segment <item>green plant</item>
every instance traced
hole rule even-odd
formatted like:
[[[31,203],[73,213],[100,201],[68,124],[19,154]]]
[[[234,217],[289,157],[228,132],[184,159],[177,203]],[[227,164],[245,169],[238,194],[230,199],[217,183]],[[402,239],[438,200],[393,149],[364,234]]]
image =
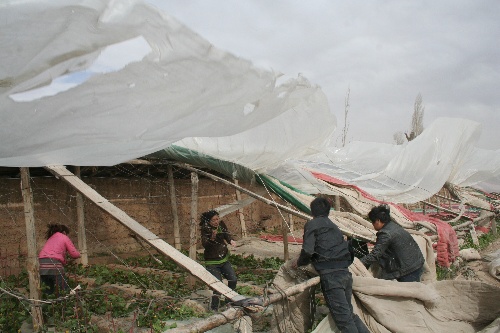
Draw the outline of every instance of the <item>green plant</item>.
[[[459,267],[455,265],[450,266],[449,268],[436,265],[436,272],[437,280],[439,281],[452,279],[456,277],[459,270]]]
[[[259,294],[255,292],[255,289],[250,286],[237,286],[236,288],[236,292],[242,295],[251,296],[258,296]]]
[[[167,274],[153,273],[137,273],[127,270],[113,269],[105,265],[93,265],[85,267],[81,265],[67,265],[67,276],[77,275],[95,279],[95,286],[93,290],[82,284],[82,289],[77,295],[62,299],[57,299],[52,295],[44,295],[44,299],[52,302],[42,304],[45,326],[40,330],[44,332],[48,331],[48,326],[55,327],[57,331],[80,332],[97,332],[97,328],[91,321],[92,316],[101,316],[105,315],[111,318],[133,316],[137,326],[150,328],[153,332],[160,332],[166,329],[176,327],[175,323],[167,327],[165,320],[182,320],[192,317],[203,317],[207,314],[197,312],[192,308],[182,303],[183,299],[189,296],[192,291],[185,281],[187,273],[170,260],[160,257],[161,263],[154,260],[151,256],[127,259],[127,263],[131,266],[154,268],[177,273],[175,277],[171,277]],[[284,263],[281,259],[274,257],[259,259],[252,256],[231,255],[230,259],[235,267],[241,267],[251,271],[238,274],[240,281],[251,281],[257,284],[264,284],[274,279],[275,271]],[[0,294],[0,332],[18,332],[23,322],[30,319],[30,302],[22,298],[18,298],[5,294]],[[25,271],[17,275],[0,278],[0,287],[6,290],[29,289],[28,275]],[[100,287],[105,284],[129,284],[140,288],[143,292],[137,295],[128,295],[109,291]],[[153,298],[145,294],[146,289],[164,290],[169,298]],[[256,296],[254,288],[239,286],[237,292],[250,296]],[[73,286],[77,284],[74,280],[68,279],[69,286]],[[116,332],[121,332],[119,327]]]

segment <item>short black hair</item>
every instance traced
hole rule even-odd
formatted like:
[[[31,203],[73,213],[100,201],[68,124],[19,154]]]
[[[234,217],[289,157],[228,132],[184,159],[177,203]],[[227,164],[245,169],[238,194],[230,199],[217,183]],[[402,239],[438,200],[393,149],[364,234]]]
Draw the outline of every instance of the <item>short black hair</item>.
[[[200,226],[207,224],[209,224],[210,220],[216,215],[220,215],[218,214],[220,213],[214,210],[210,210],[201,214],[200,222]]]
[[[48,239],[57,232],[64,233],[67,235],[68,235],[70,231],[68,227],[66,225],[60,224],[50,224],[47,226],[46,237]]]
[[[331,208],[331,204],[329,200],[327,198],[323,197],[316,197],[310,204],[311,213],[313,217],[324,216],[328,216]]]
[[[376,220],[380,220],[383,224],[387,223],[391,221],[390,214],[390,209],[388,205],[383,204],[372,208],[368,214],[369,219],[373,224]]]

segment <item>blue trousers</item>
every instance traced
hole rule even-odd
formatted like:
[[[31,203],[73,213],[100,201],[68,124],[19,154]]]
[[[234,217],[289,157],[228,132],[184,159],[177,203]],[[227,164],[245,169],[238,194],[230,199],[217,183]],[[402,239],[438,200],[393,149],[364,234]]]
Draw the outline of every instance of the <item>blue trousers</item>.
[[[397,281],[402,282],[420,282],[421,277],[423,269],[421,266],[420,268],[406,275],[402,276],[397,279]]]
[[[222,281],[223,277],[227,279],[228,283],[228,287],[234,290],[236,286],[237,282],[237,278],[236,274],[229,261],[227,261],[222,264],[216,265],[207,265],[206,268],[210,273],[218,279]],[[217,312],[219,305],[220,297],[220,293],[214,291],[211,302],[211,309]]]
[[[351,303],[352,291],[352,276],[348,269],[339,269],[337,270],[330,270],[326,273],[320,272],[320,282],[323,294],[333,319],[341,333],[371,333],[358,316],[353,313],[353,308]]]

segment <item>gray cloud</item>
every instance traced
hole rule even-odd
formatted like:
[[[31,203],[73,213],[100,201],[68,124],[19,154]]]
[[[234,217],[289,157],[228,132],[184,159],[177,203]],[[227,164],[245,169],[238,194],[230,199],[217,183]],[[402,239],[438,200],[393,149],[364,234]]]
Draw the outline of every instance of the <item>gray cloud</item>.
[[[301,73],[314,83],[320,85],[329,99],[330,107],[339,120],[339,136],[343,125],[344,99],[350,87],[349,140],[392,142],[394,132],[409,129],[415,97],[421,92],[425,109],[424,126],[439,117],[461,117],[481,122],[483,130],[478,146],[490,149],[500,149],[498,130],[500,126],[500,53],[498,45],[500,2],[495,0],[475,1],[462,0],[428,1],[402,1],[390,0],[373,2],[357,1],[342,1],[256,0],[250,1],[150,0],[148,1],[185,24],[219,48],[251,61],[257,66],[274,69],[292,77]]]

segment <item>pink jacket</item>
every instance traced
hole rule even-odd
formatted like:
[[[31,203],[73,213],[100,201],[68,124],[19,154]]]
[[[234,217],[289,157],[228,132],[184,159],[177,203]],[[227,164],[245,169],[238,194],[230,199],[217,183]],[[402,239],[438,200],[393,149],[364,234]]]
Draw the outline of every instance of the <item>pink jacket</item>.
[[[47,241],[40,252],[38,258],[51,258],[56,259],[60,261],[64,264],[66,264],[65,255],[67,251],[71,257],[75,259],[80,258],[80,254],[68,236],[59,232],[55,232]]]

